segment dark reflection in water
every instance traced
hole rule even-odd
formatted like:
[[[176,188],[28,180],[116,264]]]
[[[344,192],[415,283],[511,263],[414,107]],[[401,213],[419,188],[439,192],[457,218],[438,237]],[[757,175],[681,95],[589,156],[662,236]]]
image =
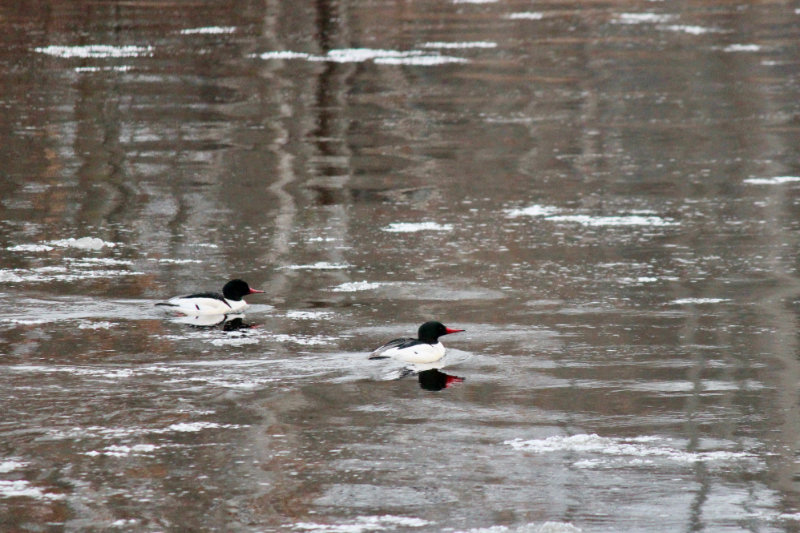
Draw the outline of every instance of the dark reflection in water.
[[[421,388],[431,391],[439,391],[448,388],[454,384],[465,382],[465,378],[447,374],[437,369],[430,369],[418,373],[418,380]]]

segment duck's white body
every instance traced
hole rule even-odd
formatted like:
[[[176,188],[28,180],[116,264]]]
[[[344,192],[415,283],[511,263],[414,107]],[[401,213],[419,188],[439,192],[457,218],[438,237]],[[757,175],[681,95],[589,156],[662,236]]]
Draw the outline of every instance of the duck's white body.
[[[243,300],[235,301],[228,300],[223,297],[217,298],[206,296],[186,296],[182,297],[175,297],[160,305],[168,307],[170,311],[174,311],[189,316],[214,315],[223,315],[239,313],[243,312],[249,305]]]
[[[447,350],[441,342],[430,344],[418,341],[415,339],[397,339],[378,349],[370,356],[373,358],[379,358],[386,357],[408,363],[419,364],[427,364],[436,362],[443,358]],[[398,344],[397,341],[403,341]]]

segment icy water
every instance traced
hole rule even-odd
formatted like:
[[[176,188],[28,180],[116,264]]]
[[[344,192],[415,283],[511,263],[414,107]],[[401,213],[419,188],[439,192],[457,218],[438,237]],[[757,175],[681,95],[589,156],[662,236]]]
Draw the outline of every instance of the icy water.
[[[0,531],[442,532],[800,531],[800,276],[800,5],[795,2],[550,1],[426,0],[356,2],[166,1],[148,2],[6,2],[0,9],[0,392]],[[267,293],[249,297],[247,316],[216,320],[173,319],[153,304],[171,296],[219,288],[236,276]],[[430,318],[467,331],[442,338],[450,351],[438,369],[406,369],[366,356],[383,341],[412,334]]]

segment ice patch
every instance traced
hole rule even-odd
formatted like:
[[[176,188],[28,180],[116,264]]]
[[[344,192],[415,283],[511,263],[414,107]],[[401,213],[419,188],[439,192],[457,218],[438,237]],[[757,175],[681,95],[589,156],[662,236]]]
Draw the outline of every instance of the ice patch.
[[[416,55],[422,55],[421,51],[398,51],[382,49],[358,48],[351,48],[349,49],[337,49],[331,50],[323,57],[318,59],[324,61],[329,61],[341,63],[362,62],[370,60],[396,58],[394,59],[407,58]]]
[[[339,285],[330,289],[334,292],[353,292],[369,290],[375,289],[385,284],[380,283],[364,281],[359,281],[355,282],[347,282]]]
[[[758,185],[777,185],[787,183],[797,182],[800,181],[800,177],[796,176],[777,176],[770,178],[752,178],[744,180],[744,183]]]
[[[275,334],[268,337],[274,341],[283,343],[288,342],[300,345],[307,346],[322,345],[329,344],[338,339],[334,337],[324,336],[306,336],[283,334]]]
[[[126,457],[133,453],[146,453],[154,451],[159,448],[159,446],[148,444],[138,444],[133,446],[119,445],[112,445],[108,446],[101,451],[95,451],[85,452],[85,455],[94,457],[104,455],[102,456],[115,457]]]
[[[213,35],[222,34],[228,34],[236,32],[236,27],[210,26],[212,27],[204,27],[185,29],[181,30],[180,34],[184,35],[203,34],[209,34]]]
[[[420,222],[416,223],[392,223],[388,226],[382,229],[383,231],[392,232],[404,233],[424,231],[435,231],[446,232],[454,230],[452,224],[441,224],[434,222]]]
[[[351,265],[344,263],[332,263],[323,261],[311,264],[299,265],[291,265],[279,267],[283,269],[294,270],[332,270],[345,269],[350,267]]]
[[[128,72],[133,70],[133,66],[123,65],[121,66],[106,66],[102,67],[92,66],[76,67],[73,71],[80,73],[110,72]]]
[[[634,277],[628,277],[620,278],[619,282],[623,284],[635,284],[650,283],[654,283],[659,281],[659,277],[645,276]]]
[[[71,269],[61,266],[50,266],[27,270],[26,269],[0,270],[0,282],[16,283],[29,282],[70,281],[78,281],[82,280],[124,276],[141,275],[145,273],[125,270],[95,269],[85,269],[75,268]]]
[[[541,524],[527,524],[515,527],[503,526],[493,526],[485,528],[476,528],[468,530],[458,530],[453,533],[581,533],[581,529],[574,526],[570,523],[562,522],[545,522]]]
[[[432,525],[432,522],[423,519],[390,515],[384,515],[380,516],[361,516],[356,518],[353,522],[346,524],[340,524],[336,525],[305,522],[294,524],[293,528],[297,530],[318,532],[325,533],[362,533],[374,531],[393,530],[397,528],[417,528]]]
[[[674,19],[674,15],[650,13],[622,13],[614,20],[621,24],[632,24],[653,23],[662,24]]]
[[[430,55],[426,56],[396,57],[378,58],[373,61],[377,64],[394,65],[432,66],[454,63],[465,63],[470,62],[466,59],[448,56]]]
[[[13,480],[15,481],[0,480],[0,498],[29,497],[29,498],[47,500],[60,500],[65,498],[65,495],[61,494],[46,493],[41,489],[32,485],[28,481],[22,480]]]
[[[506,18],[512,20],[540,20],[544,18],[544,14],[541,12],[517,12],[509,14]]]
[[[174,432],[187,433],[191,433],[203,431],[209,429],[238,429],[244,426],[236,424],[222,424],[211,422],[194,422],[192,423],[177,423],[171,425],[158,432],[163,433]]]
[[[83,250],[99,250],[108,247],[115,247],[116,243],[105,241],[99,238],[91,237],[74,238],[63,239],[49,242],[54,246],[80,249]]]
[[[21,283],[27,280],[22,276],[13,271],[7,270],[0,270],[0,282],[11,283]]]
[[[709,304],[713,304],[726,302],[730,301],[729,299],[719,298],[691,298],[687,298],[677,299],[671,302],[672,304],[679,305]]]
[[[0,323],[8,323],[18,325],[37,325],[44,324],[49,321],[45,319],[29,319],[7,318],[0,319]],[[2,280],[2,276],[0,274],[0,281]]]
[[[732,44],[721,49],[726,52],[758,52],[763,48],[759,45],[753,44]]]
[[[183,264],[200,263],[204,262],[202,260],[192,259],[183,259],[161,258],[149,258],[150,261],[155,261],[162,264]]]
[[[131,265],[134,263],[130,260],[107,258],[86,257],[82,258],[66,258],[66,261],[80,267],[99,265],[110,266]]]
[[[18,245],[7,247],[7,251],[30,252],[35,252],[50,251],[54,249],[52,246],[41,244],[21,244]]]
[[[118,58],[135,57],[152,56],[154,50],[152,46],[143,46],[129,45],[125,46],[105,45],[89,45],[67,46],[51,45],[44,47],[38,47],[33,50],[37,52],[55,57],[66,58]]]
[[[195,433],[210,429],[240,429],[248,426],[236,424],[222,424],[211,422],[184,422],[175,424],[162,428],[130,427],[108,427],[98,426],[76,427],[60,430],[50,430],[48,436],[52,440],[69,440],[98,438],[109,439],[123,439],[148,435],[162,435],[170,433]],[[93,455],[100,455],[101,452],[86,452]]]
[[[705,27],[701,26],[691,25],[670,25],[668,26],[660,26],[661,29],[670,31],[677,32],[685,33],[693,35],[700,35],[710,33],[718,33],[722,31],[718,29]]]
[[[291,319],[312,320],[328,319],[332,317],[333,313],[329,311],[289,311],[286,313],[286,317]]]
[[[601,437],[595,434],[582,434],[571,436],[554,436],[543,439],[525,440],[519,438],[503,442],[516,450],[539,454],[559,452],[567,452],[585,454],[599,454],[604,456],[625,457],[637,457],[636,464],[653,464],[652,459],[659,459],[673,462],[689,464],[700,462],[708,462],[750,460],[756,457],[749,453],[720,450],[712,451],[684,451],[671,446],[668,440],[653,436],[645,436],[630,438],[611,438]],[[587,463],[594,467],[596,463]],[[626,464],[632,464],[629,459]]]
[[[259,339],[253,337],[239,336],[227,336],[229,337],[223,338],[212,339],[210,343],[216,346],[239,346],[257,344],[260,342]]]
[[[333,49],[322,56],[299,52],[287,51],[270,51],[252,56],[266,60],[273,59],[300,59],[315,62],[358,63],[370,61],[380,64],[436,65],[448,63],[458,63],[469,62],[465,59],[434,54],[418,50],[400,51],[382,49],[360,48]]]
[[[79,329],[86,330],[111,329],[115,326],[112,322],[102,321],[100,322],[96,322],[80,323],[78,326]]]
[[[610,216],[570,215],[547,216],[546,220],[558,222],[574,222],[585,226],[596,227],[637,226],[671,226],[678,225],[678,223],[656,216],[628,215]]]
[[[6,473],[26,467],[27,463],[11,459],[0,462],[0,473]]]
[[[485,49],[497,47],[497,43],[489,41],[476,41],[474,42],[428,42],[421,44],[422,48],[451,49],[461,49],[480,48]]]
[[[288,51],[272,51],[259,54],[255,57],[265,60],[276,59],[305,59],[309,60],[313,57],[311,54],[298,52]]]
[[[520,209],[514,209],[506,210],[507,217],[514,218],[524,216],[532,216],[536,217],[541,216],[549,216],[559,211],[556,207],[548,206],[535,205]]]

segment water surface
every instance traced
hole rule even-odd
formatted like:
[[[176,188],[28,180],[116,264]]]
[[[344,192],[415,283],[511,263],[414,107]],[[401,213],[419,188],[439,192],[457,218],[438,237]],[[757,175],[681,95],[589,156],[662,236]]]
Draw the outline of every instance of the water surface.
[[[637,531],[800,531],[798,352],[798,203],[800,188],[798,48],[800,10],[790,3],[554,2],[412,0],[407,2],[37,2],[2,6],[0,149],[0,388],[0,525],[8,531]],[[200,323],[168,317],[153,304],[174,295],[218,288],[235,276],[264,291],[238,322]],[[451,350],[440,368],[419,373],[365,358],[379,343],[412,333],[429,318],[466,331],[443,339]]]

